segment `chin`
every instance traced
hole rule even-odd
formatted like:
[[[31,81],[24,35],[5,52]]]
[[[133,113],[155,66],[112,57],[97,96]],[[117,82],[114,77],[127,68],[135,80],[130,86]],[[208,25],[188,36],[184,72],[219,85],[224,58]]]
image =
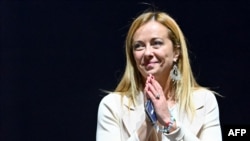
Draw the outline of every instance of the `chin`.
[[[157,73],[157,71],[153,70],[148,70],[144,72],[144,73],[148,75],[151,74],[153,75]]]
[[[158,69],[154,68],[147,69],[143,67],[142,66],[139,70],[142,75],[143,73],[143,76],[148,77],[146,76],[150,74],[154,75],[158,73],[159,72]]]

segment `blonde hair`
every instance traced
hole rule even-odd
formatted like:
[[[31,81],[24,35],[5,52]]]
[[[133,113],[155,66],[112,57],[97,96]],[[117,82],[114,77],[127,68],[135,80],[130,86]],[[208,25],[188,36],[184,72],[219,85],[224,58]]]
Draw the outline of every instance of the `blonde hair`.
[[[143,88],[142,76],[139,72],[135,66],[136,66],[132,51],[132,47],[133,37],[137,29],[143,25],[151,20],[157,21],[169,29],[169,35],[170,39],[173,43],[175,49],[180,49],[180,53],[178,61],[178,67],[180,71],[182,76],[181,80],[176,83],[174,89],[175,93],[175,97],[180,107],[180,113],[186,111],[189,117],[193,117],[195,110],[192,99],[193,96],[192,93],[193,90],[200,87],[197,83],[193,75],[189,60],[188,51],[184,35],[179,26],[173,18],[164,12],[155,12],[149,11],[143,13],[136,18],[132,23],[130,27],[127,35],[125,44],[126,54],[126,64],[125,71],[120,81],[115,90],[115,92],[119,92],[122,96],[126,96],[130,97],[130,102],[136,105],[136,101],[135,98],[140,92]]]

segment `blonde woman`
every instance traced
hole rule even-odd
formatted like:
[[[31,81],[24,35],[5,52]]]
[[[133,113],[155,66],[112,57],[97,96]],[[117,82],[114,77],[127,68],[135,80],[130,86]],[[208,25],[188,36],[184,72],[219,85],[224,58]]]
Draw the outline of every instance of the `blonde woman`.
[[[184,36],[176,21],[166,13],[162,11],[147,11],[135,18],[128,32],[126,39],[126,67],[122,78],[114,92],[111,92],[102,99],[99,105],[96,138],[97,141],[221,141],[222,139],[220,122],[219,117],[219,109],[217,101],[213,91],[199,85],[194,78],[190,64],[187,47]],[[145,107],[147,102],[151,102],[153,109],[147,113]],[[155,116],[155,119],[151,120],[150,116]]]

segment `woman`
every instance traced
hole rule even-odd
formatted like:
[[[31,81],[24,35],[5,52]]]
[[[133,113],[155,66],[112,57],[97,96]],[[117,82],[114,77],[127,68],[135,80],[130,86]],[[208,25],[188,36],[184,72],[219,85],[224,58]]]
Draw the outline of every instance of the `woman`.
[[[221,141],[222,139],[219,117],[219,110],[216,98],[212,91],[202,86],[198,85],[193,75],[189,61],[187,47],[183,33],[174,19],[164,12],[153,12],[149,11],[141,14],[134,20],[128,32],[126,39],[126,66],[124,74],[114,92],[111,92],[101,100],[98,111],[98,116],[96,138],[97,141],[177,141],[181,140],[186,141]],[[152,123],[149,117],[145,111],[145,105],[149,99],[152,104],[156,115],[157,121]]]

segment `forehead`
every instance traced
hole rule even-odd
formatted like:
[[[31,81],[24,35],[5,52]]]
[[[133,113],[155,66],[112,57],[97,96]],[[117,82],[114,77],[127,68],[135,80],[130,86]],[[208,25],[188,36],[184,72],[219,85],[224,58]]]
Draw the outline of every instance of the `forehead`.
[[[146,36],[167,36],[168,30],[165,26],[160,23],[156,21],[150,21],[146,23],[137,29],[134,35],[134,39]]]

